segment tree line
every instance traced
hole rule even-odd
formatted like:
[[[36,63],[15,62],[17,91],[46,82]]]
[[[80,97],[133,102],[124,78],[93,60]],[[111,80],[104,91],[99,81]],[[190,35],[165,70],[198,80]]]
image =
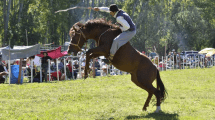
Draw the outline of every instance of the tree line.
[[[14,45],[33,45],[38,43],[42,44],[53,43],[56,45],[61,45],[70,40],[68,33],[73,24],[80,21],[85,22],[90,19],[101,18],[105,18],[114,22],[116,22],[108,13],[98,12],[94,12],[93,10],[83,9],[76,9],[65,12],[55,13],[55,11],[77,6],[89,7],[104,6],[108,6],[114,3],[118,5],[118,7],[125,11],[130,15],[137,27],[137,35],[129,42],[138,50],[147,52],[147,53],[155,51],[161,55],[164,55],[174,49],[178,52],[186,50],[200,50],[206,47],[211,47],[215,48],[215,0],[61,0],[63,1],[55,0],[2,0],[0,3],[0,17],[0,27],[1,25],[0,34],[1,46]],[[93,41],[89,40],[90,47],[93,47]]]

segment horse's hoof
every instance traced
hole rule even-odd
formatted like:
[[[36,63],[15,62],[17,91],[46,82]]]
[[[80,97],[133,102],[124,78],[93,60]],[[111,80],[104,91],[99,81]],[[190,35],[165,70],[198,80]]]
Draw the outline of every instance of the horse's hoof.
[[[161,111],[162,110],[157,110],[152,113],[160,113]]]
[[[141,110],[146,111],[147,111],[147,108],[144,108]]]
[[[89,76],[87,75],[85,75],[84,78],[85,79]]]

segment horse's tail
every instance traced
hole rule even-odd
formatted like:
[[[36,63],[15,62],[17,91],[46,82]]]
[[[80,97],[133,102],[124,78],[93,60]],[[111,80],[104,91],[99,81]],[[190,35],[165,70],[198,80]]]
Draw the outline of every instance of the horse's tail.
[[[167,94],[168,94],[162,81],[161,80],[159,72],[159,70],[157,70],[157,89],[160,90],[161,94],[160,102],[163,102],[166,98]]]

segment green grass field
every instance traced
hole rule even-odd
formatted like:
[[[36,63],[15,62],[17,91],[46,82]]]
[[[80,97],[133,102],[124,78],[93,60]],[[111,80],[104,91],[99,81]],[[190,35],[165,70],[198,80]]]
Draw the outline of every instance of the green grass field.
[[[25,83],[21,85],[16,85],[0,84],[0,119],[3,120],[21,119],[30,120],[35,120],[37,119],[41,120],[45,119],[46,120],[51,119],[61,120],[94,119],[144,119],[169,120],[167,119],[176,120],[202,120],[215,120],[215,66],[214,68],[165,71],[160,73],[163,82],[168,91],[168,96],[164,103],[161,104],[162,112],[158,114],[153,113],[156,108],[155,102],[151,102],[147,112],[141,110],[147,97],[147,92],[141,89],[131,82],[130,75],[126,75],[105,77],[89,78],[85,80],[65,81],[46,83]]]

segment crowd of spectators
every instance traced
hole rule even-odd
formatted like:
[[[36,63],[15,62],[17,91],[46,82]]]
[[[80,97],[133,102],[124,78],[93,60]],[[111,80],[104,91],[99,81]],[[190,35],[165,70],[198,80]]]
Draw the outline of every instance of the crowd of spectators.
[[[84,76],[84,72],[86,61],[85,55],[83,52],[80,58],[76,58],[66,57],[65,61],[64,62],[64,58],[54,59],[48,56],[46,52],[42,54],[45,56],[41,58],[42,77],[42,81],[46,82],[50,80],[65,80],[66,78],[70,79],[74,79],[83,78]],[[173,52],[169,52],[169,54],[165,57],[153,56],[148,56],[148,57],[152,62],[159,70],[176,69],[185,69],[195,67],[208,67],[212,65],[215,65],[215,59],[210,57],[197,57],[195,56],[185,57],[185,55],[182,56],[180,53]],[[95,59],[90,61],[89,67],[90,69],[89,73],[89,77],[99,76],[114,75],[122,74],[122,71],[115,69],[112,65],[110,66],[106,64],[103,60],[104,59],[96,58]],[[35,58],[33,57],[29,57],[26,61],[26,67],[25,72],[24,70],[26,76],[30,76],[31,72],[31,68],[33,67],[33,81],[36,82],[40,82],[40,69],[39,67],[35,65],[31,66],[30,62]],[[0,72],[7,71],[8,71],[7,64],[6,64],[1,61],[0,62]],[[14,65],[19,65],[19,61],[15,61],[11,64]],[[49,78],[49,71],[51,74],[50,73],[51,78]],[[50,66],[48,61],[48,60],[50,60]],[[50,67],[50,72],[49,69],[49,65]],[[58,62],[58,67],[57,65]]]
[[[213,57],[206,57],[206,55],[195,54],[185,55],[181,55],[181,53],[177,52],[179,53],[172,51],[174,52],[169,52],[169,54],[165,57],[154,56],[153,58],[150,56],[148,56],[149,58],[152,62],[159,70],[174,69],[185,69],[192,68],[196,67],[205,68],[215,65],[215,58]]]

